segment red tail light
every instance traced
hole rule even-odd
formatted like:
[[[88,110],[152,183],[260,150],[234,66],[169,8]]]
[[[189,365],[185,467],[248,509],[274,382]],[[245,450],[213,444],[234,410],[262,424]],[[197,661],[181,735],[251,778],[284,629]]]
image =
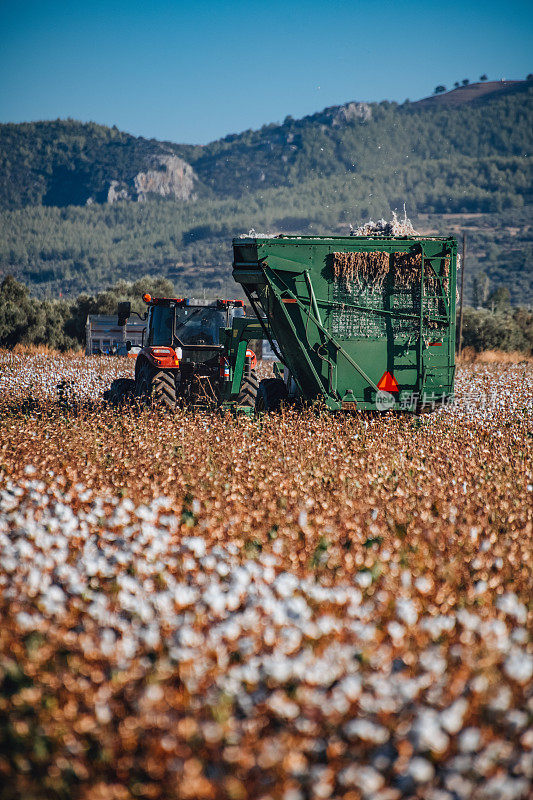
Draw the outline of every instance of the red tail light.
[[[149,348],[149,352],[157,366],[166,367],[179,367],[179,360],[174,349],[170,347],[158,346],[153,346]]]

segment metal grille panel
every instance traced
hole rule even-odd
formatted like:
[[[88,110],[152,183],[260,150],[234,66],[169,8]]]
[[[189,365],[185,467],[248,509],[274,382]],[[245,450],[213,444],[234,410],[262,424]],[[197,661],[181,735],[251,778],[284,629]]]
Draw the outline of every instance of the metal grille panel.
[[[334,280],[332,298],[335,303],[346,304],[334,309],[331,316],[331,334],[345,339],[356,338],[384,338],[389,334],[396,335],[419,333],[419,319],[404,319],[349,307],[354,304],[364,306],[369,309],[397,311],[404,313],[419,315],[420,307],[420,292],[418,286],[404,289],[395,288],[392,292],[391,287],[362,286],[356,281]],[[439,296],[424,294],[424,313],[433,316],[440,314]],[[430,328],[425,324],[425,331],[429,336]]]

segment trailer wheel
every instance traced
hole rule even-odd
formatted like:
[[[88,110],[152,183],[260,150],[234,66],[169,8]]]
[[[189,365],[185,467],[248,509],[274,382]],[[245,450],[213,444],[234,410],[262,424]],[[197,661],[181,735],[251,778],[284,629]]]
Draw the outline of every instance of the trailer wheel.
[[[259,389],[257,394],[256,411],[276,411],[280,408],[282,401],[287,399],[288,395],[287,388],[284,381],[278,378],[269,378],[261,381],[259,385]]]
[[[237,406],[255,409],[258,394],[259,382],[254,370],[251,370],[250,375],[247,376],[243,376],[239,393],[236,402]]]

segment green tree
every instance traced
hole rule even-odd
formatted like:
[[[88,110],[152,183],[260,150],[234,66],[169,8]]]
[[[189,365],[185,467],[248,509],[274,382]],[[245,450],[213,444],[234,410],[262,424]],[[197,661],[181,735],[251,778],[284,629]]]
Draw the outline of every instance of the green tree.
[[[494,313],[505,311],[510,308],[510,294],[509,289],[505,286],[500,286],[490,295],[485,305]]]
[[[473,284],[473,300],[475,308],[485,306],[489,296],[490,288],[490,280],[485,272],[480,272],[474,277]]]
[[[509,311],[494,313],[487,309],[476,309],[466,308],[464,312],[463,325],[463,343],[465,347],[471,347],[480,352],[487,350],[520,351],[530,355],[533,348],[532,322],[533,314],[522,309],[516,316]]]
[[[26,343],[32,343],[33,335],[40,322],[38,311],[38,304],[32,303],[29,292],[26,286],[18,282],[13,276],[8,275],[3,280],[0,286],[0,346],[11,347],[19,342]]]

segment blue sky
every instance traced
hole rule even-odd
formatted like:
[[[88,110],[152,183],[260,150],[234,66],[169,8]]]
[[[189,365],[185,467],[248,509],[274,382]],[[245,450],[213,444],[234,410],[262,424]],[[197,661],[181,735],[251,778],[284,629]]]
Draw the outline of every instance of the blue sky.
[[[417,2],[348,2],[341,0],[214,2],[88,0],[64,2],[0,0],[0,121],[23,121],[66,117],[114,125],[133,134],[190,143],[204,143],[231,133],[283,120],[286,115],[300,117],[328,106],[355,100],[368,101],[418,99],[432,93],[434,86],[468,78],[474,82],[484,72],[492,79],[521,79],[533,71],[533,4],[526,2]]]

